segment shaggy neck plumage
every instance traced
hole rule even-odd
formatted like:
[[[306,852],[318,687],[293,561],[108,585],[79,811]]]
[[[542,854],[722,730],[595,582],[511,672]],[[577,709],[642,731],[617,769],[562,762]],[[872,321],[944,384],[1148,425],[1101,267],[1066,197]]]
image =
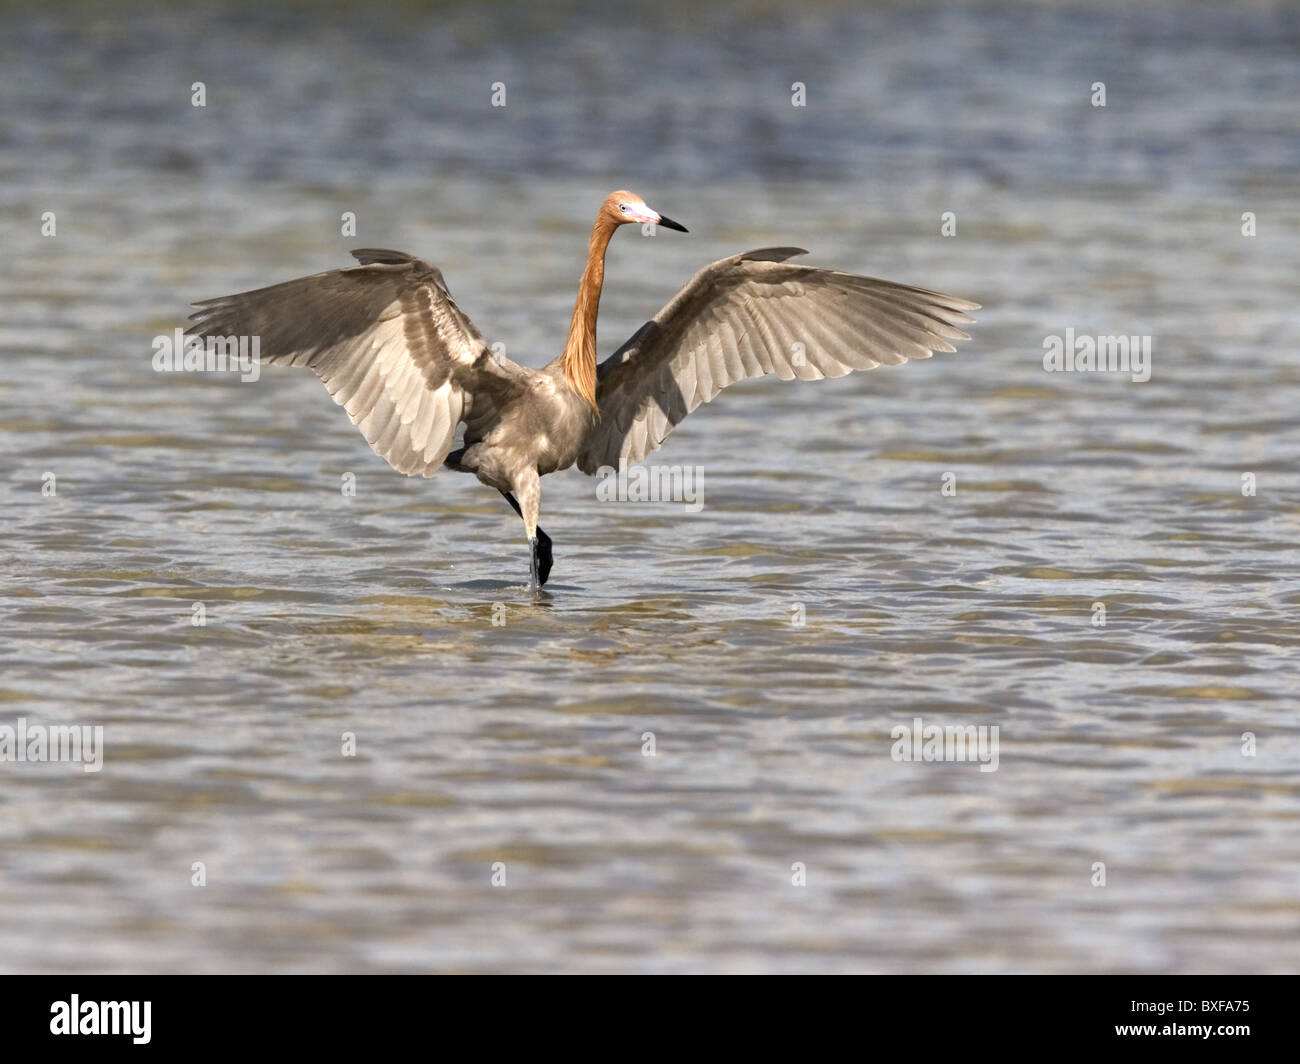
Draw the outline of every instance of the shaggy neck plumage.
[[[587,263],[580,282],[568,336],[561,362],[562,371],[568,384],[593,407],[597,407],[596,392],[596,323],[603,282],[605,253],[616,225],[602,213],[598,217],[591,233]]]

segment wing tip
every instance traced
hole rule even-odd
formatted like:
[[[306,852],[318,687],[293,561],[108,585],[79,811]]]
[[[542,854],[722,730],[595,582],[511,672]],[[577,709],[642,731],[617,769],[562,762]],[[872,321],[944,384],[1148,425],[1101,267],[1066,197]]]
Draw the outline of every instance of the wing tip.
[[[397,250],[380,248],[359,248],[350,250],[350,255],[363,265],[379,264],[386,265],[403,265],[417,261],[414,256]]]
[[[781,246],[756,249],[743,253],[737,257],[738,261],[763,261],[782,262],[795,257],[809,254],[808,249],[790,246]]]

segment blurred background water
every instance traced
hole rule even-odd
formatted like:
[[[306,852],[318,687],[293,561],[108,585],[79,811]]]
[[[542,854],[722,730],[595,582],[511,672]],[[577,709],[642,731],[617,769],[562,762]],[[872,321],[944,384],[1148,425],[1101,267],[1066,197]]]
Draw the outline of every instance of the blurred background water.
[[[0,722],[102,724],[105,767],[0,763],[0,969],[7,971],[1294,971],[1300,937],[1298,458],[1300,8],[1292,4],[777,4],[725,5],[3,5],[0,15],[0,451],[3,455]],[[543,525],[557,541],[550,595],[533,601],[518,519],[471,477],[404,480],[374,455],[310,373],[267,369],[261,379],[153,372],[151,339],[183,322],[188,302],[346,264],[350,246],[395,246],[437,262],[461,305],[513,359],[539,366],[558,353],[599,198],[627,186],[692,230],[614,239],[599,334],[606,355],[704,262],[753,246],[801,244],[817,263],[954,292],[986,306],[961,353],[815,385],[762,380],[735,387],[679,427],[655,460],[704,468],[705,507],[598,503],[594,482],[573,471],[544,481]],[[1042,342],[1066,329],[1153,337],[1153,378],[1044,372]],[[891,728],[913,721],[1000,727],[1000,769],[892,761]]]

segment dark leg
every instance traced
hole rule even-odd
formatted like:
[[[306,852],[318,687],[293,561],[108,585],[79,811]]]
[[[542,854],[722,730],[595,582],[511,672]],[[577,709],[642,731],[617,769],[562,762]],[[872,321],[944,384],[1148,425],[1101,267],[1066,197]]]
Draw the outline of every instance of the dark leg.
[[[533,548],[537,578],[539,586],[544,586],[548,580],[553,564],[552,539],[538,527],[537,536]]]
[[[538,526],[535,539],[530,540],[530,570],[534,587],[545,586],[553,565],[552,539]],[[506,500],[518,515],[522,517],[521,507],[512,492],[501,492]]]

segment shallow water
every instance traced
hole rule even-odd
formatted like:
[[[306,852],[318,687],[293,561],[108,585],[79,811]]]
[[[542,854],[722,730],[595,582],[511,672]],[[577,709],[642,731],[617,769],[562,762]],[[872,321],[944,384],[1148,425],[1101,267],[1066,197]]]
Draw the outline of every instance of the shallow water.
[[[103,725],[104,768],[0,762],[0,969],[8,971],[1294,971],[1300,943],[1300,548],[1297,328],[1300,8],[1284,6],[859,5],[752,5],[722,11],[670,6],[613,27],[602,7],[450,6],[382,12],[258,5],[199,13],[167,7],[0,9],[0,193],[7,253],[0,261],[0,444],[5,458],[0,721]],[[153,372],[151,339],[182,322],[189,301],[345,264],[349,246],[398,246],[438,262],[460,304],[513,359],[539,366],[560,350],[594,205],[609,188],[632,187],[693,232],[618,235],[610,254],[599,346],[607,354],[704,262],[751,246],[802,244],[818,263],[955,292],[985,305],[961,353],[820,384],[740,384],[678,428],[654,460],[703,468],[704,506],[597,502],[594,482],[573,471],[544,480],[543,525],[557,541],[550,594],[532,598],[519,522],[496,495],[465,476],[408,481],[375,457],[311,374],[267,368],[261,380]],[[1152,378],[1043,371],[1043,338],[1066,331],[1152,336]],[[1000,767],[893,761],[891,729],[914,720],[999,727]],[[489,107],[491,81],[506,83],[507,107]],[[357,237],[339,236],[341,212],[357,213]],[[1107,107],[1088,105],[1093,81],[1107,82]],[[956,211],[957,236],[940,236],[941,212]],[[791,107],[792,82],[806,82],[808,107]]]

